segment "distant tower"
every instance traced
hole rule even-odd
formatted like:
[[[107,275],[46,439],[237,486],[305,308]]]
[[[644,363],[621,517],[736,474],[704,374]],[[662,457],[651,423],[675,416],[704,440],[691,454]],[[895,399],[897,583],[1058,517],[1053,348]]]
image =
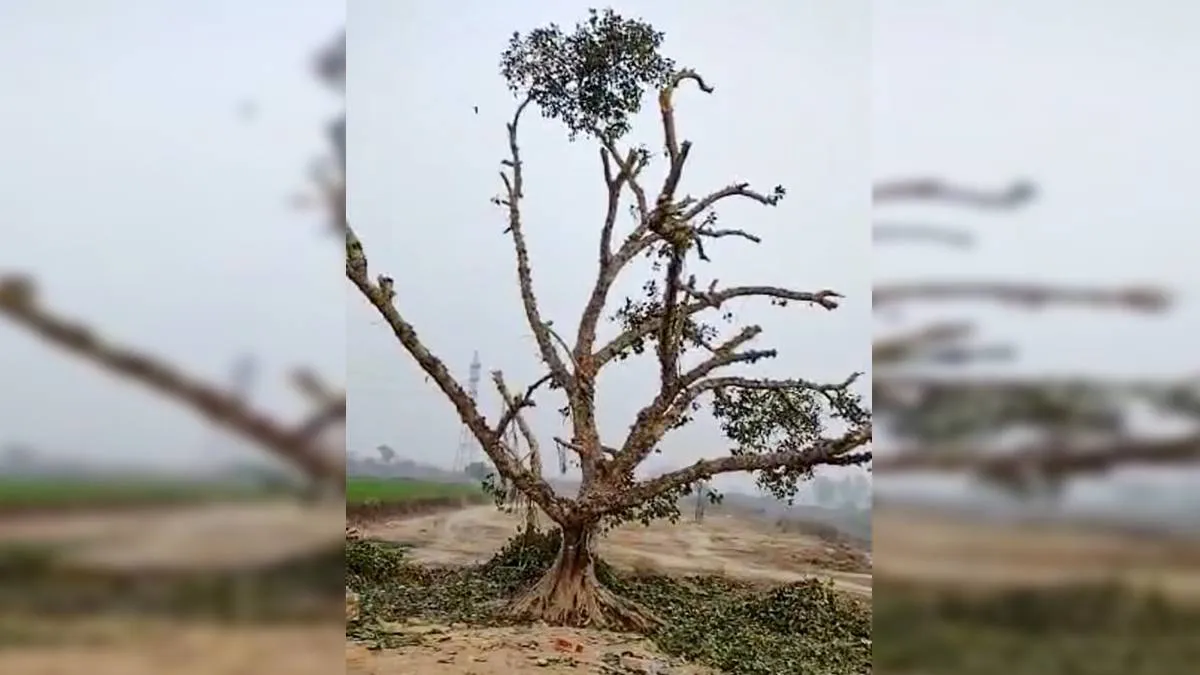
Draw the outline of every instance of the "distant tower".
[[[464,425],[461,430],[454,461],[453,472],[458,473],[464,472],[466,466],[478,460],[479,452],[478,444],[471,431]],[[468,394],[472,401],[478,403],[478,390],[481,373],[481,364],[477,350],[473,356],[469,371],[468,386]]]

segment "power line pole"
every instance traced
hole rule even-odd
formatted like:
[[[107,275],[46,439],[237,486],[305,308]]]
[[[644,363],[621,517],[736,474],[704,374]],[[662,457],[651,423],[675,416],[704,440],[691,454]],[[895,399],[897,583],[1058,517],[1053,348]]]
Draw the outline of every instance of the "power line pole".
[[[479,455],[479,447],[477,441],[468,427],[464,424],[461,429],[452,470],[456,473],[462,473],[468,465],[476,461]],[[470,367],[468,382],[468,394],[472,401],[478,404],[478,390],[481,373],[481,364],[478,351],[475,351]]]

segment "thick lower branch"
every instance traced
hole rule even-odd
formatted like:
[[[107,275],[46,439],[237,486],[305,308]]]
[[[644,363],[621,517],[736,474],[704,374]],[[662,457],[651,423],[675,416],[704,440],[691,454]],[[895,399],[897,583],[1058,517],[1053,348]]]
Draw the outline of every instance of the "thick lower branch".
[[[736,376],[713,377],[702,380],[669,397],[661,392],[651,404],[640,411],[625,443],[613,462],[613,471],[617,473],[628,472],[645,460],[666,434],[687,411],[698,398],[708,392],[731,388],[758,390],[803,391],[831,394],[848,389],[862,374],[853,372],[845,381],[837,383],[819,383],[797,378],[785,379],[751,378]]]
[[[847,466],[870,463],[872,459],[871,451],[852,452],[872,441],[872,426],[868,424],[850,431],[838,438],[822,440],[806,448],[769,453],[732,455],[717,459],[701,460],[685,468],[648,480],[636,483],[624,491],[611,510],[618,511],[640,504],[654,497],[724,473],[770,470],[783,468],[802,469],[824,465]]]
[[[499,450],[502,440],[489,426],[472,399],[450,373],[444,362],[432,353],[421,341],[414,327],[405,320],[393,303],[395,293],[391,279],[380,275],[378,283],[369,278],[368,261],[361,243],[351,227],[346,225],[346,275],[386,322],[398,340],[454,405],[460,418],[479,442],[500,473],[541,506],[549,516],[556,519],[564,517],[563,498],[556,495],[552,487],[543,480],[537,480],[506,453]]]

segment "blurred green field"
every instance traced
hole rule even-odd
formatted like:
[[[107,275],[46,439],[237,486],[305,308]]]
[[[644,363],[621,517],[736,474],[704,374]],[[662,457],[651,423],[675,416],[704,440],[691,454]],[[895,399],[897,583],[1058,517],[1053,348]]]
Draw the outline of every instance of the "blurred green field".
[[[159,479],[96,479],[74,478],[6,477],[0,476],[0,510],[49,508],[92,505],[109,506],[152,504],[190,503],[202,501],[251,498],[270,496],[274,491],[260,486],[225,483]]]
[[[483,491],[476,484],[456,483],[447,483],[395,478],[374,478],[352,477],[347,480],[347,490],[346,499],[348,504],[393,503],[420,500],[446,498],[459,498],[474,499],[483,497]]]

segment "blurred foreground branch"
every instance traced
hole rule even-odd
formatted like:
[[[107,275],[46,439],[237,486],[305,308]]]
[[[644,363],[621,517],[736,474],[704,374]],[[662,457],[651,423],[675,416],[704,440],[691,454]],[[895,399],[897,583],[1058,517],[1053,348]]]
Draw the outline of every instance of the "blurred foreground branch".
[[[39,301],[35,281],[27,275],[11,274],[0,278],[0,314],[55,347],[93,363],[114,374],[136,382],[189,407],[214,424],[229,429],[303,471],[311,479],[344,491],[345,481],[345,447],[325,442],[328,430],[346,420],[346,395],[322,384],[314,374],[298,370],[294,380],[298,389],[315,403],[315,412],[298,424],[286,424],[248,406],[236,393],[224,391],[148,354],[110,342],[85,325],[58,315]],[[345,189],[344,184],[345,131],[344,114],[330,127],[328,139],[340,161],[331,168],[322,168],[313,175],[334,229],[344,226]],[[340,83],[344,94],[345,64],[345,32],[317,58],[317,75],[335,87]]]
[[[873,467],[886,473],[920,471],[967,472],[1017,489],[1035,479],[1055,483],[1077,475],[1103,473],[1128,464],[1173,464],[1200,459],[1200,435],[1167,440],[1130,438],[1128,421],[1133,404],[1147,404],[1160,414],[1185,418],[1200,425],[1200,383],[1193,379],[1174,382],[1150,381],[1125,382],[1093,378],[971,378],[914,374],[913,367],[933,364],[959,366],[981,359],[1010,358],[1016,351],[1009,345],[975,344],[976,327],[964,321],[943,321],[875,339],[874,404],[889,434],[909,450],[883,453]],[[1067,306],[1146,313],[1167,311],[1172,299],[1164,289],[1144,286],[1105,288],[1026,281],[941,280],[894,283],[876,287],[873,296],[876,310],[905,304],[953,301],[975,303],[990,301],[1026,309]],[[977,189],[928,178],[878,183],[873,192],[877,206],[908,202],[936,203],[979,210],[1011,210],[1029,203],[1038,192],[1032,183],[1020,181],[1000,190]],[[966,233],[950,228],[877,226],[875,243],[950,243],[962,249],[971,241]],[[1007,437],[1017,430],[1035,438],[1016,451],[1001,451]]]

